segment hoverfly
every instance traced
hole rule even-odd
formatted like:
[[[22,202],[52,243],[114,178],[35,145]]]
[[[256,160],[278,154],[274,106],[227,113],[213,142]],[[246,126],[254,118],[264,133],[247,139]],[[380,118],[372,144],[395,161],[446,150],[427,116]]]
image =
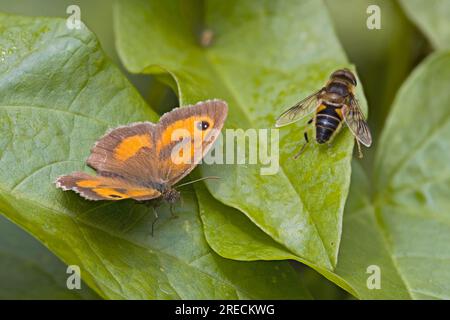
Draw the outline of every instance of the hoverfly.
[[[315,112],[313,117],[308,122],[308,124],[314,123],[315,129],[315,139],[318,144],[330,143],[341,128],[344,121],[347,125],[354,136],[358,145],[359,157],[362,158],[360,143],[368,147],[371,145],[372,141],[371,133],[359,106],[358,102],[355,96],[355,89],[357,82],[353,73],[347,69],[341,69],[332,73],[326,85],[322,88],[299,102],[281,114],[276,121],[276,127],[284,126],[295,122]],[[304,137],[306,142],[298,153],[293,157],[297,159],[304,150],[309,141],[307,132],[305,130]]]

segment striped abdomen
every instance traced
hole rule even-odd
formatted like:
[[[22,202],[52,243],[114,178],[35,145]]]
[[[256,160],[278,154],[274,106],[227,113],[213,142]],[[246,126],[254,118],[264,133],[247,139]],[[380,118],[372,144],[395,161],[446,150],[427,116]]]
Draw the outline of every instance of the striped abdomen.
[[[340,109],[340,107],[338,107],[327,105],[323,105],[319,110],[316,115],[316,141],[320,144],[325,143],[329,141],[333,134],[338,128],[342,120]]]

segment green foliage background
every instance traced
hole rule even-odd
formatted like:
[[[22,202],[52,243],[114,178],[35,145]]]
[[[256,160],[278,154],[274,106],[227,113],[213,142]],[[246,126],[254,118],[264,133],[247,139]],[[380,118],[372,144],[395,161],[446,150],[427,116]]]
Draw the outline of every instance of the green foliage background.
[[[220,1],[216,0],[128,1],[40,1],[39,6],[31,1],[0,2],[0,19],[0,211],[5,217],[0,222],[0,298],[125,299],[350,299],[450,299],[449,157],[450,55],[448,51],[450,0],[419,1],[361,0]],[[90,170],[84,163],[91,146],[107,128],[135,121],[153,120],[178,103],[183,105],[210,98],[224,98],[231,106],[226,128],[271,128],[278,113],[324,83],[332,71],[343,66],[355,69],[359,76],[358,97],[363,108],[370,111],[369,121],[376,141],[363,160],[352,160],[353,138],[345,129],[331,148],[310,147],[298,162],[290,158],[302,136],[302,122],[280,131],[281,171],[274,176],[260,176],[260,166],[200,166],[194,176],[219,175],[222,179],[184,188],[182,205],[176,207],[178,219],[170,219],[165,206],[154,238],[149,233],[153,218],[144,207],[131,201],[116,203],[93,203],[55,189],[52,182],[58,175],[76,170]],[[66,17],[65,10],[69,4],[79,4],[85,28],[69,31],[64,20],[40,16]],[[70,291],[65,288],[66,265],[80,264],[84,282],[82,291]],[[368,30],[366,24],[368,4],[377,4],[381,7],[382,30]],[[366,284],[370,264],[381,267],[382,289],[370,291]],[[212,46],[202,47],[198,39],[205,28],[214,31]]]

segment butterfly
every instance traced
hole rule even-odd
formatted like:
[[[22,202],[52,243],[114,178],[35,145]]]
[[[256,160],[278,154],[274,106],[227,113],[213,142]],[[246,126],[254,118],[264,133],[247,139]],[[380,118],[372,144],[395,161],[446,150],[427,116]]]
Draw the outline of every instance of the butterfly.
[[[98,173],[94,175],[83,172],[75,172],[71,174],[58,177],[55,183],[58,188],[74,191],[84,198],[90,200],[109,200],[116,201],[126,199],[132,199],[143,201],[161,198],[172,204],[180,198],[180,193],[172,187],[192,171],[212,146],[219,134],[226,120],[228,108],[225,101],[214,99],[188,106],[174,109],[161,117],[158,123],[140,122],[118,127],[109,131],[94,144],[86,163]]]

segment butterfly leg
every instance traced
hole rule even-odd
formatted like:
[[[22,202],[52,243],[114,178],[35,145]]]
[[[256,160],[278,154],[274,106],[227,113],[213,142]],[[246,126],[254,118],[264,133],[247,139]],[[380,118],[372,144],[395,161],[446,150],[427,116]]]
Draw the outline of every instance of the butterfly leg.
[[[159,218],[158,212],[155,210],[162,204],[161,200],[157,199],[153,200],[148,200],[141,202],[144,205],[148,208],[152,210],[155,218],[152,222],[151,227],[151,235],[153,238],[154,232],[154,227]]]
[[[174,204],[172,203],[170,203],[169,206],[170,212],[171,214],[171,218],[174,219],[178,218],[178,217],[175,213],[173,208]]]

